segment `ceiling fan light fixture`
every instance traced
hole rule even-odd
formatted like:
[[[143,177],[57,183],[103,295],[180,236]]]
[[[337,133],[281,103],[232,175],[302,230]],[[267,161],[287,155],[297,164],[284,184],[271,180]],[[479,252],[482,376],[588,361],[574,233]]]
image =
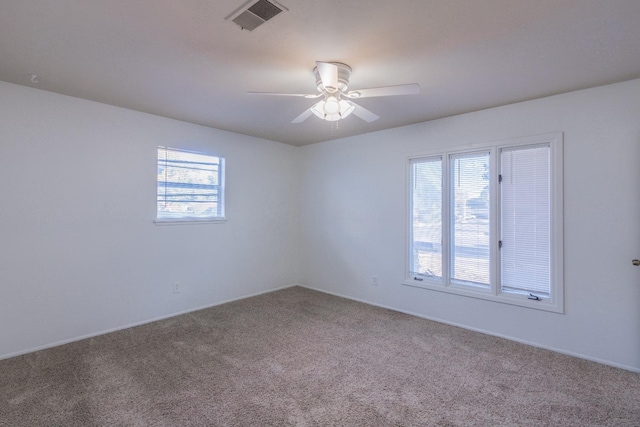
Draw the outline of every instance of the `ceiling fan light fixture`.
[[[349,102],[344,100],[340,100],[339,104],[340,106],[340,115],[343,119],[344,118],[350,115],[355,109],[355,105]]]
[[[326,101],[322,100],[317,103],[313,105],[310,109],[314,115],[316,115],[318,118],[323,119],[325,118],[324,106],[325,102]]]
[[[336,121],[347,117],[356,109],[354,104],[344,100],[339,100],[333,96],[329,96],[324,100],[322,100],[315,104],[310,108],[311,112],[319,118],[328,121]]]
[[[324,112],[328,115],[340,114],[341,107],[336,97],[332,96],[330,96],[326,98],[324,105]]]

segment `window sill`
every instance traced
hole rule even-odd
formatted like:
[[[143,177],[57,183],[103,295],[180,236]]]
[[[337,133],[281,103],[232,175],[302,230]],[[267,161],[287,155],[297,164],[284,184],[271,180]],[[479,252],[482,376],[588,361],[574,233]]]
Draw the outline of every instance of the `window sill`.
[[[402,285],[411,287],[457,295],[501,303],[557,313],[564,314],[564,308],[556,302],[546,299],[538,301],[534,301],[527,299],[523,294],[515,294],[501,293],[496,295],[487,290],[479,289],[470,289],[462,288],[458,285],[445,286],[444,284],[431,281],[425,278],[423,281],[414,280],[410,278],[402,282]]]
[[[205,224],[209,224],[226,223],[228,219],[224,218],[209,219],[187,218],[182,218],[178,219],[158,219],[154,220],[154,224],[159,226],[174,225],[184,225]]]

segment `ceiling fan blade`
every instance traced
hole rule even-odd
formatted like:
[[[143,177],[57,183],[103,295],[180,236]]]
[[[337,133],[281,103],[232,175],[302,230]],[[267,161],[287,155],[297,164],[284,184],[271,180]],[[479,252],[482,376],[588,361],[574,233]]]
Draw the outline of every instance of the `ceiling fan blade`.
[[[317,98],[323,95],[321,94],[323,93],[315,94],[301,94],[289,93],[267,92],[253,92],[249,91],[251,92],[246,92],[247,94],[252,95],[259,95],[280,96],[299,97],[303,97],[308,99]]]
[[[356,108],[353,110],[353,114],[369,123],[374,121],[380,118],[379,116],[374,113],[355,103],[351,102],[351,104]]]
[[[313,114],[310,108],[306,110],[292,121],[291,123],[301,123],[311,116]]]
[[[338,67],[334,64],[323,62],[316,62],[318,73],[325,89],[330,93],[332,93],[338,90]]]
[[[381,87],[349,91],[345,95],[350,98],[355,99],[369,97],[374,97],[417,94],[420,93],[420,86],[416,83],[409,84]]]

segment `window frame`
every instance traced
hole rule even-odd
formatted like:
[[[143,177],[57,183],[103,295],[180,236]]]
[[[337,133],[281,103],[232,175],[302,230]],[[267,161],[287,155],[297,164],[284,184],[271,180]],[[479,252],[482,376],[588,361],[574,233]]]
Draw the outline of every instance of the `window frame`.
[[[558,313],[564,313],[563,197],[563,132],[545,134],[516,138],[423,152],[410,155],[405,158],[406,182],[406,208],[405,217],[406,225],[404,278],[402,285],[475,298]],[[551,297],[536,301],[528,299],[526,295],[502,291],[500,281],[500,256],[498,246],[500,239],[500,187],[498,181],[500,170],[500,154],[502,149],[531,146],[539,146],[547,144],[550,148],[550,237],[551,247],[550,264]],[[458,283],[451,280],[451,216],[452,206],[450,164],[451,156],[469,154],[489,151],[489,245],[490,283],[488,289]],[[442,277],[434,280],[427,276],[412,274],[413,228],[412,166],[416,160],[434,158],[442,158],[442,184],[441,229]]]
[[[153,222],[157,225],[179,225],[200,224],[223,223],[227,222],[226,215],[226,182],[226,158],[222,156],[207,153],[199,151],[187,150],[179,148],[164,146],[158,146],[156,149],[156,178],[155,182],[156,188],[156,217]],[[158,217],[158,201],[157,197],[158,187],[157,169],[159,160],[159,154],[162,149],[168,151],[172,151],[210,157],[217,160],[219,169],[218,173],[219,187],[219,202],[221,215],[217,215],[208,217],[189,216],[175,217]]]

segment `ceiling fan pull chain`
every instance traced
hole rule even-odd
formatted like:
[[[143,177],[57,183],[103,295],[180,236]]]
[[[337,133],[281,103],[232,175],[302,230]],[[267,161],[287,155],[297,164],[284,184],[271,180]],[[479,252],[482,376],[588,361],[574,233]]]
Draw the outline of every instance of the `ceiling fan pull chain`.
[[[337,138],[337,136],[339,129],[339,120],[334,121],[330,122],[331,124],[330,135],[331,139]]]

